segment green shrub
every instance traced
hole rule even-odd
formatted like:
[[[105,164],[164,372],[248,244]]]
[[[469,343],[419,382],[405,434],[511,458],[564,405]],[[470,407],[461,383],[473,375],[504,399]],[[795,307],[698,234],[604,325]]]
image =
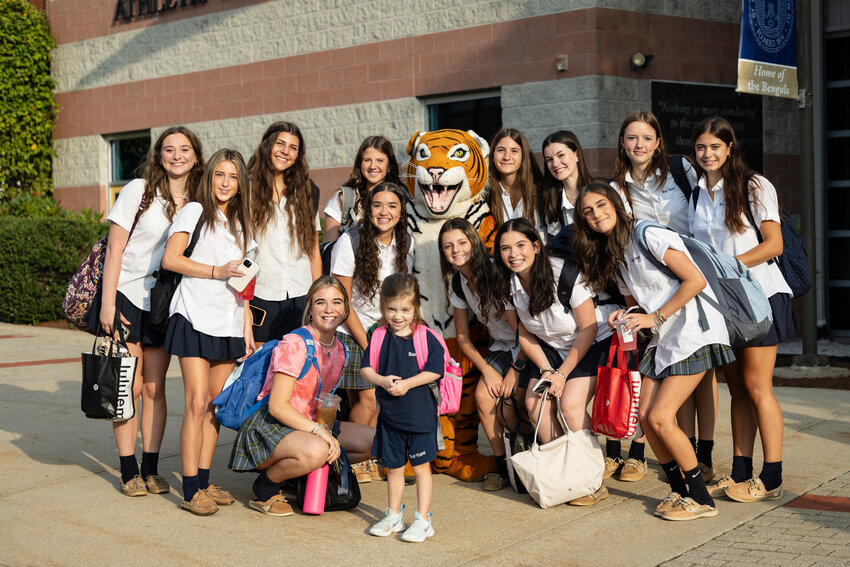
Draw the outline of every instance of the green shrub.
[[[88,255],[94,242],[106,233],[106,224],[95,224],[77,219],[50,218],[34,219],[7,216],[0,218],[0,264],[3,268],[0,272],[0,321],[22,324],[30,324],[62,318],[60,308],[69,280],[82,260]]]
[[[57,218],[74,219],[91,224],[102,224],[102,214],[89,209],[77,213],[63,209],[50,195],[37,195],[22,192],[9,199],[0,202],[0,216],[13,216],[42,219],[47,218]]]
[[[38,195],[52,194],[52,141],[56,108],[53,92],[54,83],[50,75],[50,51],[54,46],[45,15],[26,0],[0,0],[0,112],[0,200],[7,200],[22,192]]]

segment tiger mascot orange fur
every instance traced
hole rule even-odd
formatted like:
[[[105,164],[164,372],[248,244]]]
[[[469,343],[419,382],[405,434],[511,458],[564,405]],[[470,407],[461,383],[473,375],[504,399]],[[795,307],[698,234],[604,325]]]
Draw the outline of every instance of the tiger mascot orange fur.
[[[457,415],[440,417],[446,447],[432,465],[434,472],[443,473],[465,481],[476,480],[495,470],[495,460],[478,452],[479,420],[475,406],[474,389],[480,373],[461,352],[456,340],[452,314],[448,310],[439,262],[438,233],[444,221],[454,217],[464,217],[478,229],[482,239],[488,246],[495,233],[493,219],[490,214],[485,191],[488,182],[487,159],[490,145],[474,132],[448,129],[430,132],[418,132],[409,140],[406,183],[412,199],[408,206],[408,217],[415,244],[414,271],[420,282],[423,317],[428,324],[443,335],[453,357],[460,362],[464,372],[462,401]]]

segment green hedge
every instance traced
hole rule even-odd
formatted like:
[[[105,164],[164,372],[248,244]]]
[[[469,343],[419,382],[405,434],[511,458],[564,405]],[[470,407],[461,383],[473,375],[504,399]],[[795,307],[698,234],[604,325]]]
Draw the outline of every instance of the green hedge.
[[[0,199],[10,199],[20,192],[47,195],[52,193],[52,141],[56,108],[53,92],[54,84],[50,74],[50,52],[54,45],[45,15],[26,0],[0,0],[0,77]]]
[[[94,224],[81,220],[57,218],[34,218],[0,217],[0,275],[0,321],[21,324],[30,324],[62,318],[60,308],[69,280],[82,260],[88,255],[94,242],[107,232],[106,224]]]

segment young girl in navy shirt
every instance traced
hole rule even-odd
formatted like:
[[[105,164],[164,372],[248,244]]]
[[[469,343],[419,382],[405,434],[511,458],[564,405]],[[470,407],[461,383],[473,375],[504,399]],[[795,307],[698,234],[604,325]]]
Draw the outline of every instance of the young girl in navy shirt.
[[[419,284],[413,275],[396,273],[386,278],[382,283],[380,293],[381,322],[388,330],[380,346],[373,339],[364,351],[361,373],[363,378],[376,385],[376,397],[380,407],[372,453],[379,458],[388,469],[387,477],[389,506],[385,511],[385,517],[370,528],[369,533],[376,536],[386,536],[404,530],[402,497],[404,486],[404,468],[407,461],[411,463],[416,479],[418,506],[414,521],[402,536],[403,541],[420,542],[434,535],[429,510],[432,492],[431,463],[437,456],[437,404],[428,384],[443,376],[445,365],[443,347],[432,333],[427,333],[428,356],[422,369],[418,363],[413,338],[417,326],[423,325],[420,307]],[[370,353],[372,348],[381,348],[376,368],[370,367]]]

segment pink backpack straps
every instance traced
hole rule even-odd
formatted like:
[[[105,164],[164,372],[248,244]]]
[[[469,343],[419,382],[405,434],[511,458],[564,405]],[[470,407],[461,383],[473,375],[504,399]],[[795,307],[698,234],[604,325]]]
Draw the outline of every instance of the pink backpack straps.
[[[427,336],[428,328],[425,324],[418,324],[414,332],[413,337],[414,347],[418,364],[420,371],[423,369],[427,361],[428,355]]]
[[[420,327],[426,330],[423,333],[427,332],[434,336],[442,347],[444,351],[444,365],[447,365],[451,357],[447,346],[442,336],[432,329],[421,324]],[[425,353],[419,368],[424,368],[425,361],[427,360],[428,351],[427,350],[427,338],[423,335],[424,350]],[[419,355],[419,353],[417,349],[417,359]]]
[[[380,352],[388,329],[385,326],[381,325],[373,331],[370,341],[370,350],[369,365],[376,373],[379,362]]]

